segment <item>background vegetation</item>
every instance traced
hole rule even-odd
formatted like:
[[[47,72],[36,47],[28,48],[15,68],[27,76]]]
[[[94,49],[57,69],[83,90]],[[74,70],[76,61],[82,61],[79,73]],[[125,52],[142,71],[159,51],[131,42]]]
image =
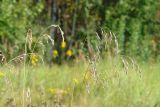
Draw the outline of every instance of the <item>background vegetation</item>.
[[[1,51],[5,54],[7,59],[13,58],[19,53],[23,53],[23,49],[27,30],[30,28],[32,29],[33,37],[33,41],[40,37],[43,30],[53,24],[57,24],[61,27],[64,32],[65,40],[66,44],[65,49],[59,49],[62,41],[61,35],[57,29],[53,27],[44,32],[51,36],[55,41],[55,47],[48,45],[46,50],[49,50],[46,55],[50,62],[53,57],[51,51],[55,50],[60,54],[56,61],[60,64],[62,60],[67,59],[64,54],[67,50],[71,50],[74,57],[80,55],[83,51],[83,54],[88,54],[89,47],[86,45],[89,44],[96,45],[96,31],[101,39],[104,39],[101,33],[102,29],[108,32],[110,31],[114,32],[117,37],[119,42],[120,50],[121,54],[125,55],[136,56],[144,60],[158,60],[160,52],[160,38],[159,33],[160,29],[159,10],[159,0],[136,0],[132,1],[128,0],[29,0],[25,1],[19,0],[20,1],[14,0],[13,1],[7,0],[0,0],[0,43]]]
[[[107,107],[160,107],[160,87],[159,83],[160,57],[160,0],[75,0],[0,0],[0,85],[0,106],[3,107]]]

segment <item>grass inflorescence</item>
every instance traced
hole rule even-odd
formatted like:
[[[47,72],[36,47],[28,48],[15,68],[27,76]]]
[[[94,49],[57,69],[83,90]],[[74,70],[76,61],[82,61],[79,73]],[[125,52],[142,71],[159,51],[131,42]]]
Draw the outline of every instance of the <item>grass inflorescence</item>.
[[[100,39],[98,32],[97,34],[97,43],[94,48],[88,40],[88,48],[89,54],[84,57],[84,60],[79,60],[77,63],[75,59],[70,63],[65,63],[61,65],[48,66],[43,56],[45,52],[42,48],[40,52],[34,50],[37,44],[44,46],[43,42],[43,38],[50,41],[53,46],[55,45],[54,41],[49,34],[44,34],[46,30],[52,27],[56,27],[60,30],[62,38],[60,45],[60,49],[65,49],[67,44],[64,39],[63,32],[59,26],[55,25],[51,25],[42,33],[42,38],[40,38],[35,41],[33,39],[32,31],[30,28],[27,33],[24,53],[6,62],[5,56],[2,53],[1,56],[3,56],[3,61],[4,65],[0,69],[0,106],[3,107],[53,107],[120,107],[155,107],[160,105],[160,100],[159,82],[159,64],[152,64],[152,67],[148,64],[138,63],[130,57],[122,55],[121,54],[116,36],[112,33],[107,33],[103,31],[102,32],[103,37]],[[53,49],[52,52],[53,57],[56,58],[60,55],[57,49]],[[73,56],[73,51],[71,49],[67,49],[65,54],[69,57]],[[33,42],[37,42],[34,45]],[[103,48],[106,51],[102,51]]]

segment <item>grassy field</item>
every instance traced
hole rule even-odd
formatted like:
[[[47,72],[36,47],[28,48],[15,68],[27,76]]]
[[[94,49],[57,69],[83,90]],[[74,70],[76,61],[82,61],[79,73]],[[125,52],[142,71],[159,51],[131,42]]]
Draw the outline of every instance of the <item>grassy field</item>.
[[[134,64],[128,62],[127,66],[124,66],[121,61],[120,61],[115,58],[111,59],[100,60],[99,62],[90,64],[82,62],[77,62],[73,64],[65,64],[61,66],[55,65],[50,67],[43,65],[39,65],[35,67],[29,66],[23,66],[18,65],[14,66],[10,66],[8,65],[0,68],[0,107],[160,107],[160,83],[159,85],[160,77],[160,64],[156,63],[155,64],[143,63],[138,63],[139,67],[138,69]]]

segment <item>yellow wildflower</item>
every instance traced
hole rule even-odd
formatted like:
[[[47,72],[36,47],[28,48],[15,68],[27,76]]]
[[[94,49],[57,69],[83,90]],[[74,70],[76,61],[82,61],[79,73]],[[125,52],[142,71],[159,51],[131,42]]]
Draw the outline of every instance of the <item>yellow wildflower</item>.
[[[79,83],[78,79],[74,78],[73,81],[77,86]]]
[[[31,57],[30,57],[32,65],[35,66],[37,65],[38,61],[38,56],[35,54],[31,54]]]
[[[55,59],[58,55],[58,51],[57,50],[53,50],[53,56]]]
[[[63,50],[66,46],[66,42],[64,40],[62,43],[61,41],[61,46],[60,46]]]
[[[68,87],[67,89],[66,89],[68,93],[72,90]]]
[[[33,60],[31,61],[32,65],[36,66],[36,62]]]
[[[72,50],[67,50],[66,55],[70,57],[70,56],[74,55],[73,54]]]
[[[65,90],[53,88],[50,88],[49,91],[51,94],[56,95],[65,95],[69,93]]]
[[[0,72],[0,77],[3,77],[5,74],[2,72]]]
[[[88,70],[87,72],[84,76],[85,81],[87,81],[91,79],[91,74]]]

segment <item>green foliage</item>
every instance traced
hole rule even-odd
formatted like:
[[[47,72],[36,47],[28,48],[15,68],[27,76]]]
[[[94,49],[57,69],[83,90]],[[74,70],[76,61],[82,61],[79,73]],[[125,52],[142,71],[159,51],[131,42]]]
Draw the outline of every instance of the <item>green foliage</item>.
[[[96,1],[98,0],[85,0],[77,1],[67,0],[62,2],[64,4],[60,6],[58,7],[63,7],[63,5],[67,3],[67,6],[63,8],[57,8],[61,10],[61,13],[57,22],[60,22],[60,24],[65,33],[65,37],[68,43],[69,43],[69,47],[71,47],[77,52],[79,52],[79,50],[83,50],[84,53],[88,55],[90,52],[88,45],[91,45],[95,50],[97,45],[97,40],[95,32],[97,31],[98,34],[101,34],[99,28],[100,30],[100,27],[106,28],[111,30],[109,31],[116,33],[117,38],[118,37],[120,49],[122,54],[125,54],[133,56],[138,56],[142,58],[147,59],[151,57],[156,58],[158,53],[159,48],[159,42],[155,42],[156,46],[155,50],[152,42],[154,38],[154,37],[158,36],[159,31],[159,27],[158,18],[156,19],[157,12],[160,1],[158,0],[133,0],[135,1],[126,0],[108,1],[102,0]],[[101,40],[103,37],[103,35],[100,35]],[[65,16],[67,17],[63,17],[63,15]]]
[[[42,3],[35,3],[31,0],[24,1],[20,0],[21,1],[13,0],[1,0],[0,3],[0,38],[1,46],[0,44],[1,49],[4,52],[9,54],[10,55],[11,55],[17,50],[18,53],[21,48],[22,48],[21,45],[25,42],[26,30],[28,28],[33,26],[33,22],[40,12],[42,11],[43,7]]]
[[[144,58],[148,58],[151,55],[150,52],[152,49],[153,48],[151,42],[149,42],[152,40],[156,33],[159,33],[159,30],[156,30],[159,25],[159,24],[156,23],[156,21],[159,21],[155,19],[157,12],[157,11],[159,4],[159,0],[136,0],[132,1],[128,0],[118,0],[117,3],[114,4],[114,6],[111,6],[107,7],[106,12],[106,18],[105,22],[106,22],[105,26],[112,30],[110,31],[116,32],[117,35],[120,42],[121,49],[123,52],[124,53],[132,55],[134,55],[147,56]],[[147,41],[149,40],[150,38],[150,41]]]
[[[46,33],[52,37],[55,41],[55,45],[53,47],[49,44],[46,45],[45,50],[47,50],[44,57],[46,57],[48,61],[53,58],[53,50],[58,50],[59,53],[58,62],[60,62],[63,60],[73,59],[81,54],[90,55],[93,51],[97,52],[97,46],[99,46],[100,42],[97,38],[96,31],[103,43],[104,41],[103,35],[101,33],[101,28],[108,29],[112,32],[115,33],[119,41],[121,53],[133,56],[139,56],[145,59],[152,58],[156,59],[159,55],[160,40],[159,31],[159,23],[158,8],[160,1],[158,0],[136,0],[132,1],[128,0],[72,0],[53,0],[49,1],[43,0],[35,0],[19,1],[15,0],[11,1],[7,0],[0,0],[0,43],[1,43],[0,47],[3,52],[9,56],[15,56],[15,54],[23,53],[24,41],[25,43],[26,30],[31,27],[35,40],[42,33]],[[46,27],[52,24],[56,24],[60,26],[64,32],[65,40],[67,44],[64,52],[60,47],[62,40],[59,32],[55,28],[46,31],[48,32],[42,32]],[[72,49],[74,58],[66,58],[66,52],[68,49]],[[104,51],[102,48],[100,52]],[[38,50],[36,46],[35,50]]]

